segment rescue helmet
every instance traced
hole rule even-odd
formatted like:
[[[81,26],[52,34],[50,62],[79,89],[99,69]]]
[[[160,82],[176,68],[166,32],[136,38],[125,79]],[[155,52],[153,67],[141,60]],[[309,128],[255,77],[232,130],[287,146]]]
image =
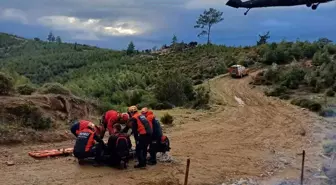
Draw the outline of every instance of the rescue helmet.
[[[138,111],[138,108],[135,106],[130,106],[128,109],[129,114],[130,113],[134,113]]]
[[[122,113],[121,115],[121,119],[123,122],[127,122],[128,121],[130,117],[128,113]]]

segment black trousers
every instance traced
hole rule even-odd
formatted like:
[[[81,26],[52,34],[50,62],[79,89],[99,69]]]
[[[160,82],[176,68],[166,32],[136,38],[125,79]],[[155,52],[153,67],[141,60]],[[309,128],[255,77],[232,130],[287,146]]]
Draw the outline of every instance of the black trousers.
[[[140,135],[136,143],[136,155],[140,166],[146,166],[147,150],[149,145],[151,141],[151,137],[147,135]]]
[[[152,140],[149,147],[150,158],[149,161],[152,162],[156,163],[156,153],[157,155],[159,145],[160,139],[158,139],[152,138]]]
[[[103,144],[99,143],[97,143],[93,146],[92,146],[88,152],[82,151],[84,152],[74,152],[74,156],[79,159],[83,159],[91,157],[95,157],[95,160],[99,162],[103,161],[102,160],[103,150],[103,146],[104,148]]]

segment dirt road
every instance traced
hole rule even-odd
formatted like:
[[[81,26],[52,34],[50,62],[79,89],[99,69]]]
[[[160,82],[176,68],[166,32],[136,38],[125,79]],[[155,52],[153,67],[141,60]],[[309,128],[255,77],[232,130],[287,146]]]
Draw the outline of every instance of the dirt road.
[[[34,160],[27,155],[27,151],[49,148],[73,146],[73,142],[29,146],[9,147],[1,147],[0,154],[0,184],[6,185],[23,184],[27,185],[36,184],[42,185],[61,184],[116,184],[120,185],[156,182],[161,185],[166,179],[179,179],[182,183],[185,169],[185,161],[189,156],[191,160],[191,166],[189,180],[190,184],[219,184],[230,179],[249,177],[265,180],[278,177],[298,178],[300,173],[300,164],[301,156],[297,155],[305,148],[307,152],[307,171],[320,167],[317,156],[321,147],[318,141],[323,131],[322,127],[318,130],[318,119],[312,114],[278,100],[264,96],[262,92],[248,85],[249,77],[242,79],[232,79],[228,77],[212,79],[209,84],[211,86],[213,100],[216,104],[212,110],[208,111],[173,110],[169,112],[177,117],[177,125],[168,129],[167,134],[171,138],[172,155],[177,162],[172,164],[159,164],[146,170],[134,170],[131,165],[127,171],[121,171],[105,167],[78,166],[73,157],[42,160]],[[9,160],[15,161],[15,166],[8,166],[4,163]]]

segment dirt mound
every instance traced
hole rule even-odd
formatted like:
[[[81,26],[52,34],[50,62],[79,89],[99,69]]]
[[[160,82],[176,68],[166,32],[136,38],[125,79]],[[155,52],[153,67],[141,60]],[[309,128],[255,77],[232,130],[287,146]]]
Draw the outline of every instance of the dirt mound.
[[[0,144],[11,143],[15,143],[29,141],[60,141],[69,138],[69,134],[63,131],[68,129],[68,121],[77,118],[84,119],[97,114],[96,109],[94,104],[85,101],[75,96],[70,96],[51,94],[44,95],[36,94],[35,95],[23,96],[2,96],[0,100],[0,121],[1,125],[0,130]],[[55,131],[56,128],[59,131]]]

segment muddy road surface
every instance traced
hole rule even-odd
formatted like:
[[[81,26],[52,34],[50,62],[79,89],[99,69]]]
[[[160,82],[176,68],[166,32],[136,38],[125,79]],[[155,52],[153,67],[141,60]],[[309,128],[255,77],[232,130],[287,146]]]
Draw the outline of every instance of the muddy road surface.
[[[24,145],[12,147],[4,146],[0,147],[0,184],[5,185],[23,184],[27,185],[40,184],[38,185],[65,184],[79,185],[86,184],[112,184],[121,185],[152,184],[161,184],[170,179],[178,180],[183,183],[186,160],[189,156],[191,160],[189,179],[189,184],[199,185],[204,184],[220,184],[231,179],[238,179],[248,177],[261,181],[265,181],[275,177],[288,178],[299,178],[300,174],[301,157],[299,153],[305,148],[307,153],[306,170],[310,171],[319,168],[318,155],[321,148],[319,136],[323,134],[323,128],[319,126],[319,119],[313,114],[293,106],[288,103],[273,98],[265,97],[261,91],[249,85],[250,77],[239,79],[232,79],[228,77],[218,77],[210,81],[212,100],[212,109],[207,111],[195,111],[191,112],[180,110],[167,111],[176,116],[178,121],[175,126],[167,129],[167,134],[170,138],[172,149],[170,153],[176,161],[172,163],[160,163],[155,166],[150,166],[144,170],[134,169],[131,161],[129,169],[122,171],[106,167],[79,166],[73,157],[63,157],[55,159],[36,160],[28,156],[29,151],[34,150],[73,146],[74,141],[60,143],[35,145],[28,146]],[[15,165],[7,166],[6,161],[13,161]]]

